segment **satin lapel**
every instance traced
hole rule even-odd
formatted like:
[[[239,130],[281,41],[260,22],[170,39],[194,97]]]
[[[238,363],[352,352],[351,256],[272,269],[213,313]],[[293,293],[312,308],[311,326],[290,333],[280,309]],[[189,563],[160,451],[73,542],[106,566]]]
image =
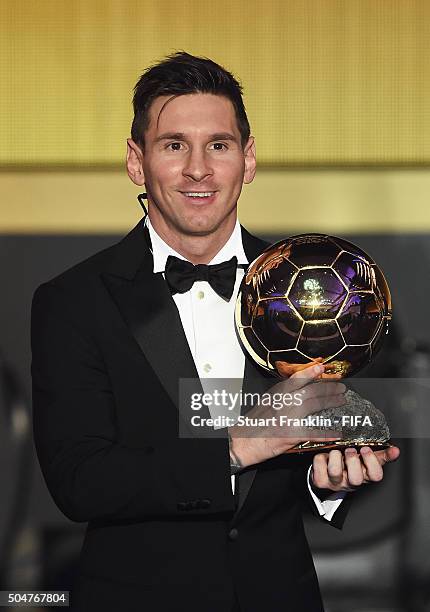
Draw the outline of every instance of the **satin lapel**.
[[[173,403],[178,409],[189,435],[194,435],[193,429],[190,425],[191,409],[189,403],[179,401],[179,379],[196,379],[196,392],[202,392],[197,372],[182,325],[176,305],[161,273],[153,274],[153,260],[143,235],[143,227],[140,228],[142,236],[130,234],[119,244],[110,270],[101,275],[108,289],[130,331]],[[207,409],[199,412],[203,417],[209,416]],[[127,243],[127,239],[134,240],[133,244]],[[136,258],[141,259],[136,264]]]
[[[242,389],[244,393],[256,391],[261,392],[271,385],[268,380],[272,379],[271,374],[267,374],[257,367],[251,359],[246,354],[245,361],[244,377]],[[247,497],[257,473],[257,468],[251,468],[237,476],[238,482],[238,505],[233,520],[239,513]],[[251,235],[242,226],[242,240],[245,253],[250,264],[269,244]]]

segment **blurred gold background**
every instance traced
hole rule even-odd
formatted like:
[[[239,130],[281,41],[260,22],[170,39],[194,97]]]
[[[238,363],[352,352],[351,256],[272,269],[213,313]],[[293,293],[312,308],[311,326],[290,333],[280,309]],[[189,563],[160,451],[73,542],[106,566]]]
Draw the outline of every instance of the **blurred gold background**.
[[[232,71],[243,84],[247,111],[256,140],[260,170],[253,185],[245,188],[240,207],[242,221],[254,231],[268,233],[295,230],[353,232],[430,231],[430,212],[427,205],[430,182],[430,1],[424,0],[218,0],[211,4],[195,0],[2,0],[0,4],[0,233],[125,232],[140,216],[134,198],[137,191],[122,171],[126,138],[130,133],[132,88],[146,66],[178,49],[210,57]]]

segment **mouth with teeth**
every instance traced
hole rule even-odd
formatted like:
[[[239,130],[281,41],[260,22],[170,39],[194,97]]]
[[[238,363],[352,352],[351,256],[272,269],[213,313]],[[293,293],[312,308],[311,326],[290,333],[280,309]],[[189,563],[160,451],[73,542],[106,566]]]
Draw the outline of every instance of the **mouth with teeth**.
[[[189,200],[196,202],[201,202],[207,203],[212,201],[215,197],[217,192],[215,191],[181,191],[180,193]]]

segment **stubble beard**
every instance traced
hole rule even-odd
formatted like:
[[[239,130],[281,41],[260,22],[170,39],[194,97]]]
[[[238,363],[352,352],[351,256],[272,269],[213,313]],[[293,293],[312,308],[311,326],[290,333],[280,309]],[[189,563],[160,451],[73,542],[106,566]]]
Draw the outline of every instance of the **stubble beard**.
[[[158,205],[154,198],[150,196],[150,205],[157,209],[159,216],[161,216],[168,227],[175,232],[190,237],[204,237],[216,233],[229,216],[236,210],[237,204],[232,204],[223,216],[213,218],[204,214],[199,217],[189,215],[189,218],[179,217],[171,214]]]

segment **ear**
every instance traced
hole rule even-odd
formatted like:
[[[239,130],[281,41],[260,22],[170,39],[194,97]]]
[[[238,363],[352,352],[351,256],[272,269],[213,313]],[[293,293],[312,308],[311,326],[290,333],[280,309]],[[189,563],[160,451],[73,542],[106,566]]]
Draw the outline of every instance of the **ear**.
[[[132,182],[139,186],[143,186],[145,182],[143,167],[143,153],[140,147],[129,137],[127,140],[127,151],[126,162],[127,172]]]
[[[256,150],[254,137],[250,136],[244,150],[245,162],[245,170],[243,182],[247,184],[252,182],[255,176],[256,172]]]

